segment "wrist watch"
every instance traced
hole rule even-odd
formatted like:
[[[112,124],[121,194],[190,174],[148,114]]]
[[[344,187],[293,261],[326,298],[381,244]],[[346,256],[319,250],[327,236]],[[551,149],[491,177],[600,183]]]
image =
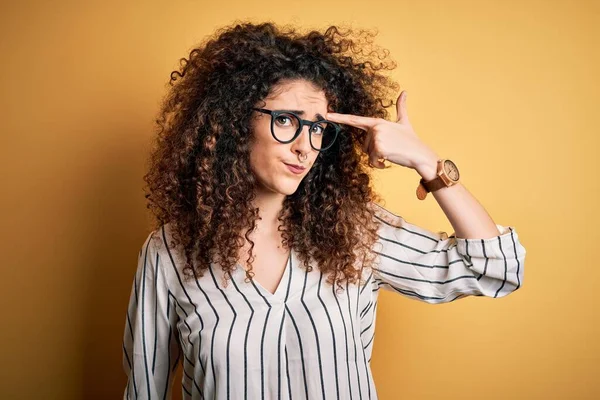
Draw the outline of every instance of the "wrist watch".
[[[457,167],[455,163],[448,159],[439,159],[437,163],[437,177],[429,181],[425,181],[422,177],[417,188],[416,192],[418,200],[424,200],[429,192],[433,192],[442,188],[452,186],[459,182],[460,175]]]

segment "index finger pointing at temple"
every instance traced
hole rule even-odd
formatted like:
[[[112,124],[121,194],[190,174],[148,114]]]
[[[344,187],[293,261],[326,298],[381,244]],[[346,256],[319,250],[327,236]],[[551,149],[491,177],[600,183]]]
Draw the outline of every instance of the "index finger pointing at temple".
[[[377,119],[375,118],[360,116],[350,114],[330,113],[326,113],[328,114],[324,117],[328,120],[357,127],[366,131],[377,123]]]

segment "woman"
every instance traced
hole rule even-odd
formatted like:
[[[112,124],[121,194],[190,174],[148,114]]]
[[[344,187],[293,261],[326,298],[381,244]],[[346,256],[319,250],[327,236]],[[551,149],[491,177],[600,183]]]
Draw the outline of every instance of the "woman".
[[[180,70],[172,73],[172,88],[162,106],[158,139],[147,176],[149,205],[158,221],[141,248],[124,330],[123,365],[128,377],[124,398],[170,398],[176,366],[182,363],[184,399],[377,399],[370,364],[375,328],[378,292],[380,288],[433,304],[448,302],[468,295],[502,297],[518,289],[522,282],[525,251],[514,228],[496,225],[459,182],[432,192],[456,230],[456,234],[435,233],[410,223],[375,203],[380,200],[370,186],[370,167],[384,168],[384,160],[416,170],[426,183],[437,177],[438,155],[417,138],[407,118],[405,91],[397,100],[397,121],[387,121],[388,111],[382,101],[398,86],[379,72],[396,66],[372,50],[371,38],[362,31],[357,36],[331,27],[324,32],[297,33],[293,28],[247,23],[221,30],[184,59]]]

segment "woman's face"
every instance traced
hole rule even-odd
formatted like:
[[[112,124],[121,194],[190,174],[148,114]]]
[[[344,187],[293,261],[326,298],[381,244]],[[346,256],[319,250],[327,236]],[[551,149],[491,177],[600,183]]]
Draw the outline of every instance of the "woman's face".
[[[293,142],[285,144],[278,142],[272,135],[270,125],[272,116],[253,110],[252,129],[255,139],[251,149],[250,160],[251,167],[260,184],[262,190],[269,192],[287,195],[293,194],[304,177],[308,174],[316,159],[319,152],[312,148],[309,141],[309,125],[303,126],[302,132]],[[328,111],[328,104],[323,91],[314,87],[310,82],[302,80],[287,81],[278,85],[268,97],[264,99],[265,105],[259,104],[254,107],[272,110],[298,110],[304,113],[296,113],[303,119],[314,121],[319,120],[315,115],[319,114],[324,118]],[[286,164],[291,164],[306,167],[301,173],[297,174],[291,171]]]

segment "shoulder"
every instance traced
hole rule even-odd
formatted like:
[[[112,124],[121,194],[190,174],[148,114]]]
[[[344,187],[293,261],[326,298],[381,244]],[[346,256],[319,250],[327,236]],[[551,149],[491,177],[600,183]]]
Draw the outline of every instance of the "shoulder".
[[[173,256],[175,249],[175,247],[172,242],[173,237],[171,232],[172,226],[169,222],[165,224],[161,225],[148,233],[142,247],[141,251],[159,255],[159,258]]]
[[[371,201],[369,204],[370,209],[373,210],[375,219],[387,225],[391,225],[399,227],[405,222],[402,216],[396,214],[392,212],[386,208],[376,203]]]
[[[393,232],[396,236],[401,238],[406,241],[421,237],[434,241],[445,240],[449,238],[448,234],[444,231],[433,231],[411,222],[406,219],[402,216],[394,213],[380,205],[373,202],[370,203],[375,210],[375,219],[379,220],[382,224],[380,225],[381,231],[389,233]]]
[[[140,255],[151,261],[148,265],[160,276],[165,280],[167,289],[172,286],[172,281],[175,277],[172,272],[173,267],[179,265],[180,256],[171,243],[172,236],[171,231],[172,225],[168,224],[161,225],[150,231],[147,235],[142,248],[140,251]]]

